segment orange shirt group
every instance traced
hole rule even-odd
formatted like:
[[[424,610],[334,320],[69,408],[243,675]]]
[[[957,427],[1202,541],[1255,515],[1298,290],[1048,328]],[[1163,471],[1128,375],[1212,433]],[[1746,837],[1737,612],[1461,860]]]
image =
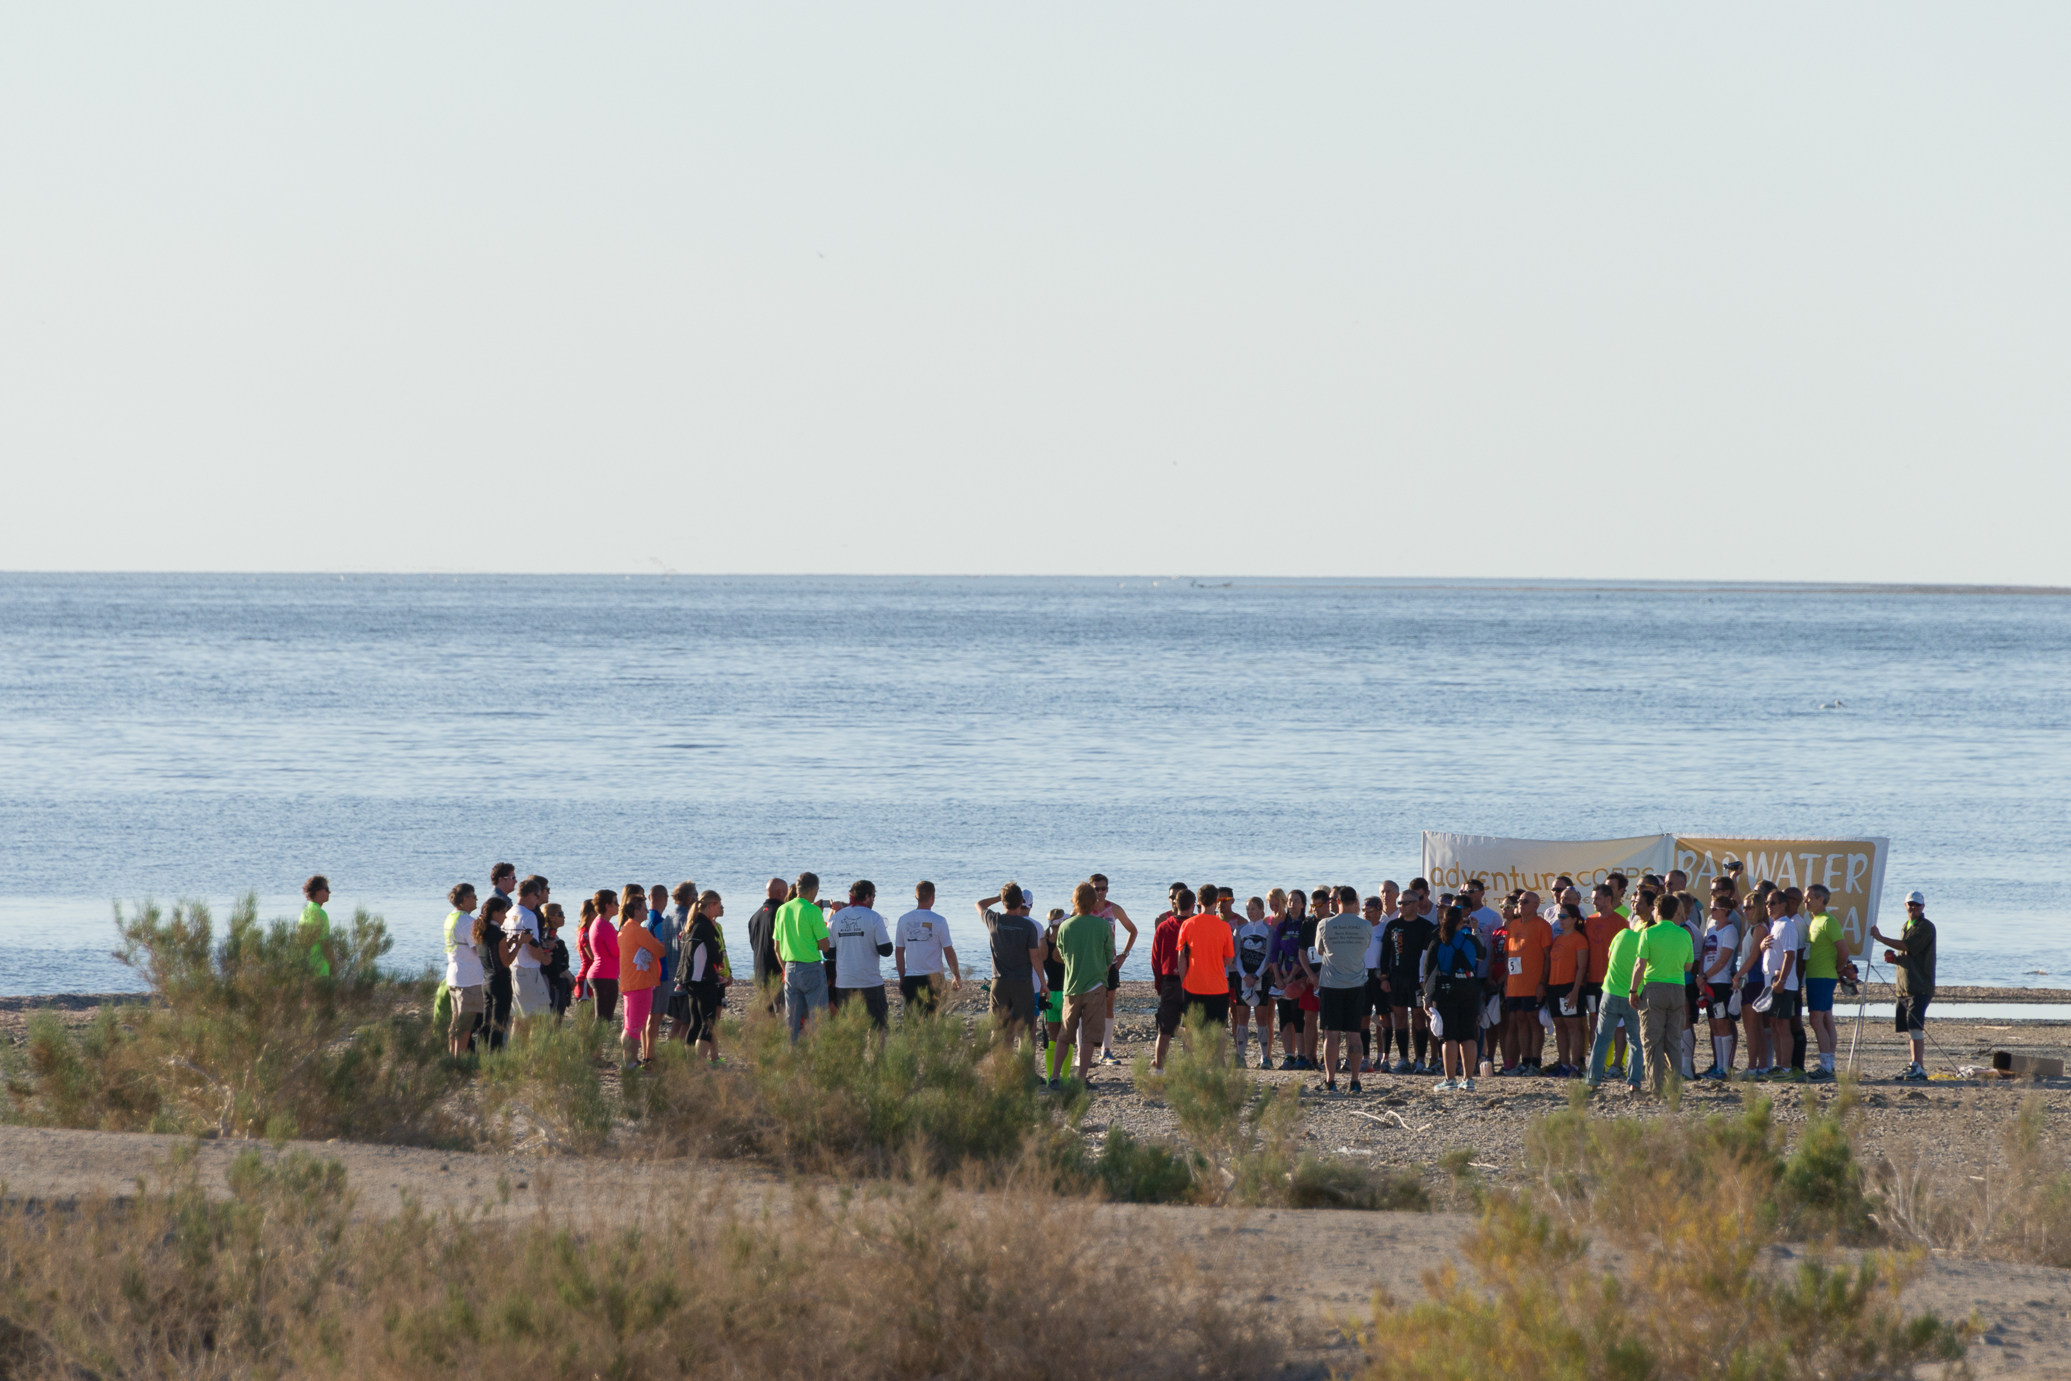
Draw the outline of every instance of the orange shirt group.
[[[1514,998],[1535,998],[1546,975],[1546,962],[1553,940],[1552,928],[1542,917],[1532,915],[1507,922],[1505,945],[1505,995]]]

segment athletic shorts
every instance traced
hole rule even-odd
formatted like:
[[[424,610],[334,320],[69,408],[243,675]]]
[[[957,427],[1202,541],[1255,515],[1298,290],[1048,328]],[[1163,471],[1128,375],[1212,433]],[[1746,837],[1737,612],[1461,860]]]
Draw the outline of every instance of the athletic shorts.
[[[1528,1012],[1535,1012],[1542,1006],[1540,999],[1535,996],[1515,997],[1505,996],[1502,1009],[1505,1013]]]
[[[1712,998],[1705,1006],[1705,1014],[1712,1020],[1729,1021],[1734,1019],[1731,1009],[1732,989],[1715,986],[1712,990]]]
[[[1925,1012],[1932,998],[1917,998],[1902,996],[1896,999],[1894,1025],[1896,1031],[1907,1034],[1923,1034]]]
[[[648,988],[635,991],[622,992],[621,997],[623,1008],[623,1030],[628,1037],[637,1037],[644,1033],[652,1007],[654,988]]]
[[[1482,1005],[1479,995],[1471,985],[1463,984],[1453,991],[1441,990],[1435,1003],[1443,1026],[1442,1040],[1472,1045],[1477,1042],[1479,1034],[1479,1022]]]
[[[1155,1019],[1157,1032],[1168,1037],[1176,1034],[1182,1023],[1185,1005],[1185,996],[1180,978],[1176,975],[1167,975],[1157,980],[1159,998]]]
[[[1603,994],[1603,986],[1601,982],[1585,982],[1582,990],[1584,1011],[1593,1016],[1600,1011]]]
[[[1060,989],[1051,989],[1041,1005],[1041,1017],[1047,1023],[1062,1023],[1064,996]]]
[[[1329,1032],[1355,1032],[1361,1028],[1364,1015],[1363,1006],[1365,999],[1364,985],[1352,988],[1325,988],[1321,990],[1321,1010],[1320,1029]]]
[[[1830,978],[1809,978],[1804,979],[1806,1010],[1816,1013],[1833,1011],[1834,996],[1838,980]]]
[[[1189,1015],[1197,1010],[1203,1012],[1211,1025],[1222,1025],[1227,1023],[1229,1015],[1229,999],[1227,993],[1203,994],[1191,992],[1184,992],[1184,1010]]]
[[[1382,988],[1380,977],[1370,975],[1365,986],[1365,993],[1367,1010],[1385,1018],[1391,1008],[1391,994]]]
[[[1302,1023],[1301,1009],[1298,1002],[1283,997],[1276,1000],[1276,1012],[1280,1027],[1300,1027]]]
[[[1119,961],[1109,967],[1106,982],[1106,988],[1110,991],[1119,990],[1121,979]]]
[[[1782,991],[1775,993],[1767,1016],[1773,1021],[1796,1019],[1800,1014],[1802,998],[1800,993],[1795,991]]]

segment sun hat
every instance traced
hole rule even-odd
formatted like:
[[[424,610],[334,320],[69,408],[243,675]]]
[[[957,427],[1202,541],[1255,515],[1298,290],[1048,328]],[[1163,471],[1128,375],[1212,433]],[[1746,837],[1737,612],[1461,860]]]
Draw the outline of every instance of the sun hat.
[[[1772,991],[1766,988],[1749,1004],[1756,1013],[1765,1014],[1770,1011],[1774,995]]]

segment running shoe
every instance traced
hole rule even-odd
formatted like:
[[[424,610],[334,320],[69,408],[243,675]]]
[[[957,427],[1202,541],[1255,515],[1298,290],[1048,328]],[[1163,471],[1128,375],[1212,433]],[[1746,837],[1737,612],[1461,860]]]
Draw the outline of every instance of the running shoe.
[[[1898,1080],[1904,1082],[1925,1082],[1930,1079],[1922,1064],[1914,1064],[1909,1066],[1897,1076]]]
[[[1807,1081],[1807,1075],[1805,1071],[1793,1067],[1780,1072],[1779,1078],[1784,1082],[1793,1083],[1801,1083]]]
[[[1119,1060],[1112,1051],[1103,1049],[1100,1053],[1097,1063],[1104,1066],[1110,1066],[1120,1064]]]
[[[1420,1064],[1413,1067],[1410,1061],[1405,1058],[1395,1062],[1392,1072],[1396,1074],[1421,1074],[1425,1072]]]
[[[1457,1086],[1461,1091],[1471,1092],[1475,1090],[1475,1083],[1473,1078],[1470,1076],[1462,1079]]]
[[[1334,1081],[1330,1081],[1321,1086],[1319,1092],[1331,1097],[1338,1097],[1340,1092],[1338,1087]]]
[[[1722,1077],[1719,1066],[1715,1063],[1696,1077],[1705,1080],[1715,1080]]]
[[[1241,1050],[1233,1051],[1233,1068],[1246,1068],[1247,1066],[1245,1053]]]
[[[1834,1072],[1821,1068],[1817,1068],[1807,1072],[1806,1076],[1807,1082],[1832,1082],[1835,1078]]]
[[[1455,1080],[1449,1076],[1440,1080],[1434,1087],[1434,1093],[1441,1093],[1454,1091],[1457,1086]]]
[[[1278,1069],[1283,1072],[1294,1071],[1298,1069],[1299,1065],[1296,1059],[1291,1056],[1283,1057],[1283,1059]]]
[[[1354,1079],[1349,1086],[1349,1093],[1355,1095],[1361,1094],[1363,1090],[1362,1086],[1358,1080]]]

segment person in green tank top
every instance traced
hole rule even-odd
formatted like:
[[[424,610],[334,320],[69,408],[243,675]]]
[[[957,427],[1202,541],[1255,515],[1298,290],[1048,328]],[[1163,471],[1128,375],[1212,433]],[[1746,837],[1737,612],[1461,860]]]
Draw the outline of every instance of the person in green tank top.
[[[324,906],[331,896],[326,876],[318,874],[308,879],[302,888],[306,901],[299,919],[301,936],[310,940],[309,960],[312,973],[319,977],[329,978],[331,970],[327,952],[330,940],[330,921]]]
[[[1833,1080],[1837,1033],[1833,1012],[1834,995],[1839,976],[1839,964],[1845,939],[1839,921],[1829,909],[1830,892],[1818,883],[1805,888],[1806,938],[1804,985],[1807,1019],[1818,1047],[1819,1067],[1808,1077],[1814,1081]]]

